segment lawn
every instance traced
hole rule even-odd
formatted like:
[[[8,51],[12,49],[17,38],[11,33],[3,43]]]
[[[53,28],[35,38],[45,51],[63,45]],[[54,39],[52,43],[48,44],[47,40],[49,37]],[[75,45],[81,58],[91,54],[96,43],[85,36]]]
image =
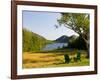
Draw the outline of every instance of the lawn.
[[[89,64],[89,59],[86,58],[86,51],[81,51],[81,61],[79,61],[75,62],[73,59],[74,56],[75,58],[77,51],[76,50],[70,51],[66,50],[68,51],[51,51],[41,52],[43,51],[39,52],[24,52],[23,55],[23,68],[37,68],[52,67],[61,67],[76,66],[88,66]],[[72,60],[71,59],[70,63],[65,63],[64,56],[64,54],[68,54],[69,56]]]

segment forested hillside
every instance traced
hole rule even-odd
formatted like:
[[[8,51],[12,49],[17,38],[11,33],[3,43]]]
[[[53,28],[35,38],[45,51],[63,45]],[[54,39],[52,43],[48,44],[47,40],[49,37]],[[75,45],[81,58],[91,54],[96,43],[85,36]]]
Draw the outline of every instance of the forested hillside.
[[[72,35],[74,36],[69,37],[68,48],[72,48],[82,50],[86,50],[86,45],[84,39],[80,36],[76,37],[78,36]]]
[[[37,34],[32,32],[33,31],[29,31],[28,29],[23,28],[23,52],[34,51],[38,51],[43,47],[46,45],[47,41],[46,39],[41,36]]]

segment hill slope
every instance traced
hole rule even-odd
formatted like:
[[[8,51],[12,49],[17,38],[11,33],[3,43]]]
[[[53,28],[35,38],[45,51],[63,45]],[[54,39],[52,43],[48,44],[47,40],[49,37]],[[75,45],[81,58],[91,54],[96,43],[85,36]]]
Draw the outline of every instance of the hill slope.
[[[36,51],[41,49],[47,42],[47,40],[43,37],[39,35],[28,30],[24,28],[23,29],[23,50],[24,52],[31,51]]]

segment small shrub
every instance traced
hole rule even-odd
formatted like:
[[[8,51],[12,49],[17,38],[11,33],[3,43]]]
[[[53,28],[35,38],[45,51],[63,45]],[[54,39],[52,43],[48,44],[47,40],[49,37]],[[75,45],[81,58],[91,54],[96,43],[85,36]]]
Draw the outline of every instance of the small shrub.
[[[64,55],[65,63],[70,63],[70,59],[68,54],[66,54]]]

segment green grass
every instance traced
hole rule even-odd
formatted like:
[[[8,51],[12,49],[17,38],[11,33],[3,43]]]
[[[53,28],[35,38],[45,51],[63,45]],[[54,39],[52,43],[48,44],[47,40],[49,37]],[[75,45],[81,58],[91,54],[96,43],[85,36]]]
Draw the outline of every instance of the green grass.
[[[67,67],[71,66],[69,67],[74,66],[88,66],[89,64],[89,59],[86,58],[86,51],[81,50],[81,61],[79,61],[75,62],[73,59],[73,57],[75,57],[77,53],[77,50],[69,51],[71,50],[67,50],[63,51],[46,51],[42,52],[44,51],[36,52],[24,52],[23,55],[23,68],[37,68],[52,67]],[[70,63],[69,64],[65,63],[64,56],[64,54],[68,54],[71,59]]]

